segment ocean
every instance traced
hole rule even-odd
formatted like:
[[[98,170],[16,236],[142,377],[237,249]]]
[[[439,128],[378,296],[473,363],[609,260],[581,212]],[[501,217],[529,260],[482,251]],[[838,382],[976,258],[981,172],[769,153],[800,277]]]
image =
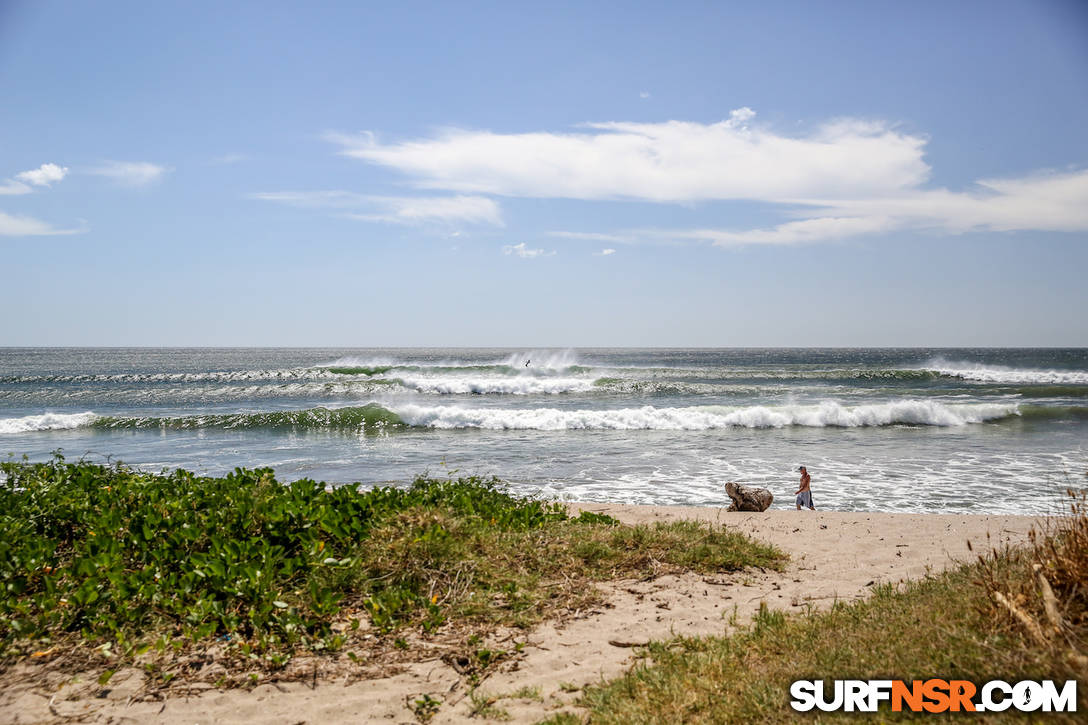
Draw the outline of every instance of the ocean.
[[[69,460],[118,461],[151,471],[180,467],[214,476],[239,467],[273,467],[281,480],[311,478],[333,484],[403,484],[418,476],[496,475],[520,493],[566,500],[644,504],[725,505],[725,481],[767,487],[775,496],[774,507],[792,507],[800,464],[809,467],[817,509],[857,511],[1038,514],[1057,511],[1065,488],[1085,486],[1088,455],[1088,349],[114,349],[0,348],[0,454],[46,461],[58,448]]]

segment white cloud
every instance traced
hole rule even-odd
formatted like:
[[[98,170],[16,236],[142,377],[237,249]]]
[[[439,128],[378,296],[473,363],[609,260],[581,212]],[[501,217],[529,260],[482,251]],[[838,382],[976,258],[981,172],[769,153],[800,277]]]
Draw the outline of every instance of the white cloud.
[[[921,190],[880,198],[865,199],[809,200],[795,214],[806,218],[781,224],[771,228],[740,231],[698,230],[664,233],[692,239],[704,239],[723,246],[743,244],[792,244],[825,241],[904,230],[924,230],[950,234],[960,234],[974,231],[997,232],[1026,231],[1088,231],[1088,170],[1073,173],[1036,175],[1015,179],[981,180],[973,192],[955,192],[945,189]]]
[[[432,136],[383,144],[372,134],[328,136],[348,156],[397,170],[419,187],[468,193],[518,197],[645,201],[683,204],[730,200],[758,201],[777,205],[786,219],[765,229],[699,228],[629,230],[606,233],[569,231],[551,232],[552,236],[612,243],[705,241],[724,246],[756,244],[801,244],[911,230],[956,234],[972,231],[1088,231],[1088,171],[1038,173],[1017,178],[983,179],[967,190],[926,189],[931,169],[924,159],[927,139],[883,121],[845,118],[830,121],[807,133],[790,135],[756,122],[756,112],[743,106],[730,112],[726,120],[711,124],[676,121],[657,123],[608,122],[587,124],[575,132],[500,133],[453,129]]]
[[[730,113],[730,122],[734,127],[742,125],[746,123],[756,116],[755,111],[748,107],[744,107],[732,110]],[[878,132],[880,129],[873,129],[874,132]]]
[[[555,255],[555,251],[548,252],[543,249],[534,249],[528,248],[524,242],[514,245],[506,245],[501,248],[504,255],[515,255],[521,258],[532,258]]]
[[[65,235],[83,232],[86,229],[58,229],[47,223],[31,217],[10,215],[0,211],[0,236],[32,236]]]
[[[171,168],[147,162],[131,162],[109,161],[101,166],[90,169],[86,173],[105,177],[121,185],[134,187],[145,186],[155,183],[172,170]]]
[[[48,187],[51,183],[60,181],[64,179],[68,172],[68,168],[51,163],[44,163],[39,168],[26,171],[16,174],[16,179],[34,186],[43,186]]]
[[[951,232],[962,232],[974,230],[999,231],[1041,230],[1046,231],[1078,231],[1088,229],[1088,169],[1076,172],[1040,174],[1019,178],[979,180],[975,192],[953,192],[946,189],[924,190],[888,198],[832,201],[821,205],[834,211],[867,216],[883,215],[896,219],[901,225],[935,227]]]
[[[414,178],[419,187],[520,197],[641,200],[659,202],[690,202],[731,199],[784,200],[815,196],[868,197],[916,187],[928,178],[930,169],[923,159],[925,140],[878,122],[838,121],[824,125],[808,135],[794,138],[751,123],[756,113],[747,107],[732,111],[728,119],[714,124],[676,121],[657,123],[610,122],[586,124],[584,132],[500,134],[485,131],[449,130],[435,136],[382,145],[371,133],[354,136],[330,135],[347,156],[395,169]]]
[[[594,256],[609,256],[615,253],[617,251],[613,248],[605,248],[598,252],[593,252]]]
[[[405,197],[372,197],[371,202],[386,209],[382,212],[375,214],[349,214],[350,217],[368,221],[377,221],[402,224],[413,224],[437,221],[503,226],[499,205],[489,198],[477,196],[454,196],[425,198]]]
[[[909,191],[880,198],[796,200],[789,213],[797,218],[768,228],[746,229],[696,228],[692,229],[633,229],[614,234],[555,232],[556,236],[606,241],[609,237],[634,243],[660,243],[682,241],[708,242],[720,246],[765,245],[792,245],[840,240],[853,237],[878,235],[907,230],[951,234],[974,232],[1052,231],[1057,232],[1088,231],[1088,175],[1087,171],[1041,174],[1020,178],[982,180],[972,192],[955,192],[945,189]]]
[[[651,93],[647,91],[641,91],[638,96],[642,99],[648,99],[651,97]]]
[[[436,222],[503,225],[500,207],[494,200],[480,196],[413,197],[374,196],[339,190],[328,191],[272,192],[252,194],[251,198],[281,203],[303,208],[317,208],[351,210],[345,216],[357,220],[411,225]]]
[[[68,174],[68,168],[51,163],[44,163],[38,168],[17,173],[13,179],[7,179],[0,183],[0,195],[21,195],[31,193],[34,186],[42,186],[49,187],[51,183],[60,181]]]

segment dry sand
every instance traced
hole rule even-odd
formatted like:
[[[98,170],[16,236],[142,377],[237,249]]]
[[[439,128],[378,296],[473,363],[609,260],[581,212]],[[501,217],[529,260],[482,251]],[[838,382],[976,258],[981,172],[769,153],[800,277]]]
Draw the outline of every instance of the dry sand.
[[[583,613],[561,625],[545,624],[532,631],[520,656],[502,666],[479,685],[477,692],[502,697],[493,704],[516,722],[535,722],[564,709],[574,711],[580,687],[619,676],[636,660],[632,645],[675,635],[722,634],[747,621],[763,601],[771,608],[800,613],[841,600],[862,599],[874,584],[917,578],[971,557],[966,545],[969,539],[977,548],[1022,543],[1036,518],[1012,516],[924,515],[773,510],[762,513],[728,513],[716,508],[634,506],[584,503],[571,508],[606,513],[628,523],[689,519],[718,522],[780,547],[792,557],[784,573],[755,571],[715,576],[687,575],[610,582],[601,586],[608,604],[599,610]],[[438,657],[410,665],[395,676],[361,681],[335,680],[265,684],[250,690],[199,689],[161,701],[130,701],[142,686],[142,676],[136,669],[117,673],[104,691],[89,674],[56,688],[9,670],[0,697],[0,723],[79,722],[110,723],[417,723],[411,706],[425,695],[442,702],[431,723],[466,722],[472,710],[468,682]],[[506,697],[518,691],[532,696]]]

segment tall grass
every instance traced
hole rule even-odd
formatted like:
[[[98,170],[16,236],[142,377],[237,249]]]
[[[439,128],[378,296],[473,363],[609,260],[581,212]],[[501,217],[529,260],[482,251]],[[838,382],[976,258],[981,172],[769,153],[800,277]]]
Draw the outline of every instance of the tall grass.
[[[1003,551],[997,554],[980,556],[982,582],[988,593],[994,618],[1001,626],[1020,630],[1030,639],[1033,649],[1049,652],[1057,661],[1065,662],[1074,670],[1088,672],[1088,537],[1088,493],[1070,488],[1066,492],[1066,515],[1051,519],[1046,529],[1031,531],[1031,546],[1024,552]]]

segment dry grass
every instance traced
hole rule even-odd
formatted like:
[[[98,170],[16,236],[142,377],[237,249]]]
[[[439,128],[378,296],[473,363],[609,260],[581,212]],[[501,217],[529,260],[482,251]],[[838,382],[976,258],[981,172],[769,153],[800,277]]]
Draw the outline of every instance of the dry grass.
[[[526,627],[548,617],[601,604],[592,582],[621,578],[650,578],[685,570],[705,572],[735,571],[748,567],[780,568],[786,559],[778,550],[725,528],[687,521],[629,526],[607,521],[568,519],[531,529],[508,530],[423,507],[404,512],[372,535],[375,544],[360,555],[361,570],[369,577],[381,579],[385,588],[395,591],[407,588],[423,592],[452,621]],[[421,621],[426,624],[426,612],[421,612]]]
[[[1031,640],[1033,648],[1047,652],[1076,671],[1088,671],[1088,658],[1085,654],[1088,635],[1088,493],[1070,488],[1067,492],[1068,516],[1053,518],[1045,530],[1031,532],[1031,545],[1026,552],[1009,552],[979,557],[983,584],[989,595],[993,616],[1001,626],[1018,629]]]

